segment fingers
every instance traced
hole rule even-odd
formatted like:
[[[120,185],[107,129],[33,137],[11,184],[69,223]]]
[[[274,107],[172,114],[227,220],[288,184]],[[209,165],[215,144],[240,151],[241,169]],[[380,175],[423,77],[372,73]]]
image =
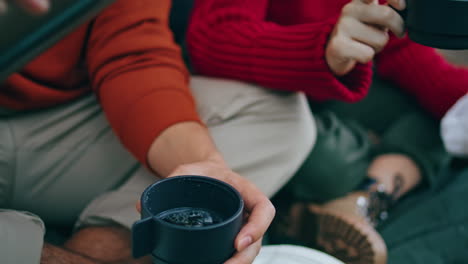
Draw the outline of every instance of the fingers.
[[[370,62],[373,58],[375,54],[375,51],[370,47],[364,44],[360,43],[356,41],[348,42],[346,51],[344,52],[344,56],[353,60],[355,60],[363,64]]]
[[[247,222],[243,227],[236,238],[235,246],[238,251],[240,251],[262,238],[271,223],[275,215],[275,208],[267,197],[252,183],[241,177],[232,177],[230,182],[240,193],[244,200],[245,208],[249,215]]]
[[[404,22],[402,17],[394,10],[390,7],[385,5],[378,5],[354,4],[352,5],[346,5],[343,10],[343,14],[346,16],[355,18],[359,21],[369,24],[378,26],[383,28],[387,28],[391,31],[398,36],[402,36],[404,33]]]
[[[170,175],[182,175],[186,174],[197,175],[203,175],[219,179],[233,186],[240,194],[244,201],[245,209],[249,216],[246,223],[236,237],[235,246],[239,252],[260,240],[268,228],[275,214],[275,209],[268,198],[251,182],[230,170],[226,168],[224,164],[220,166],[217,164],[202,162],[189,165],[180,166]]]
[[[400,11],[405,9],[406,7],[406,0],[387,0],[388,4]]]
[[[247,248],[241,251],[239,251],[230,259],[226,262],[223,264],[248,264],[253,263],[254,260],[258,254],[261,248],[261,239],[251,245]]]
[[[50,4],[49,0],[16,0],[16,2],[26,10],[31,13],[34,14],[42,14],[46,12],[47,12],[50,7]]]
[[[367,12],[361,12],[359,18],[362,22],[383,27],[388,29],[398,36],[402,36],[404,33],[404,21],[402,17],[394,10],[388,6],[382,5],[367,5]]]
[[[327,47],[326,53],[327,61],[330,67],[336,75],[341,76],[345,75],[352,70],[357,62],[362,63],[367,63],[372,60],[374,56],[376,51],[372,47],[355,40],[343,35],[339,35],[331,39]]]
[[[267,198],[263,200],[252,206],[247,222],[243,227],[239,233],[237,237],[235,242],[235,246],[238,251],[242,251],[247,247],[261,239],[267,230],[273,219],[275,215],[275,209],[271,203]]]
[[[343,27],[345,27],[345,35],[352,39],[370,46],[374,49],[376,53],[380,52],[385,46],[389,40],[389,36],[386,30],[382,30],[366,24],[364,24],[355,19],[351,18],[342,18],[349,21],[342,22],[338,28],[339,31]],[[351,30],[346,30],[347,27]]]

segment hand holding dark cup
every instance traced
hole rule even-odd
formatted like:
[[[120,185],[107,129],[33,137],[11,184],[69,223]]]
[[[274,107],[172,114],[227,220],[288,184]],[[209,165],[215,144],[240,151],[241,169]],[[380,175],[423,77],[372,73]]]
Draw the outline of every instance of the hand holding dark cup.
[[[227,183],[209,177],[197,176],[178,176],[162,180],[148,187],[142,195],[141,200],[141,211],[142,219],[134,224],[132,230],[132,244],[134,257],[140,257],[151,253],[155,264],[181,264],[185,263],[208,264],[219,264],[229,259],[235,253],[234,242],[243,224],[244,203],[239,193]]]

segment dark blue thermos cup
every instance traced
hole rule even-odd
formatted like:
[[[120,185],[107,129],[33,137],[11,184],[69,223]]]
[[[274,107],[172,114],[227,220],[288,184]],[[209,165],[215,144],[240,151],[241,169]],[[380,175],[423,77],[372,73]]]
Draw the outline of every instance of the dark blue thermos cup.
[[[132,242],[133,254],[135,258],[151,254],[153,258],[153,263],[158,264],[221,264],[232,256],[235,251],[234,246],[234,241],[243,223],[243,216],[244,204],[239,192],[226,183],[212,178],[201,176],[177,176],[158,181],[146,189],[141,196],[141,219],[132,226]]]

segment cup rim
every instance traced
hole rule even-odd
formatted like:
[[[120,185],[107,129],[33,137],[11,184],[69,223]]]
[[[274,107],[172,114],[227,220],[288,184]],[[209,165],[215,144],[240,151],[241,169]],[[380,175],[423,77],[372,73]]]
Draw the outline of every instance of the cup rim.
[[[238,210],[230,217],[223,221],[219,223],[207,226],[199,227],[187,227],[167,222],[162,220],[155,215],[151,214],[150,218],[165,226],[182,230],[199,231],[214,229],[219,227],[224,226],[234,221],[243,213],[244,209],[244,202],[242,197],[238,191],[234,187],[227,183],[217,179],[211,177],[198,175],[180,175],[162,179],[156,182],[147,187],[143,193],[140,200],[142,208],[147,206],[142,202],[148,195],[149,191],[157,185],[169,181],[175,180],[179,180],[184,178],[188,178],[191,180],[200,181],[218,186],[221,185],[231,192],[239,199]]]

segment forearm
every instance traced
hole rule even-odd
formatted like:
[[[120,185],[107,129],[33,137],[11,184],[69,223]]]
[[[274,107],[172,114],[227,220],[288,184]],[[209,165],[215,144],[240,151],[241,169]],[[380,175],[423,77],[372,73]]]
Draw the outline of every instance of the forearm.
[[[153,142],[148,153],[148,165],[161,176],[166,177],[179,166],[192,163],[208,160],[225,164],[213,141],[210,136],[207,128],[196,122],[182,122],[169,127],[160,134]]]
[[[252,263],[256,255],[261,246],[261,239],[271,222],[275,214],[275,210],[269,199],[251,182],[232,171],[228,167],[217,150],[213,141],[210,136],[205,126],[195,122],[183,122],[169,127],[158,136],[151,146],[148,156],[148,165],[162,177],[181,175],[200,175],[215,178],[233,186],[241,195],[245,204],[245,209],[249,216],[246,222],[237,236],[235,243],[235,247],[237,252],[227,263]]]
[[[291,25],[281,25],[267,20],[265,12],[268,8],[265,1],[260,1],[265,6],[260,6],[258,1],[232,1],[220,0],[224,4],[214,4],[212,0],[200,1],[198,8],[194,11],[187,35],[188,48],[190,52],[192,64],[197,72],[204,75],[236,79],[254,83],[269,88],[292,91],[302,91],[314,99],[319,100],[334,99],[353,102],[361,99],[366,95],[371,79],[371,66],[361,67],[345,78],[339,78],[330,71],[325,59],[325,47],[337,18],[333,17],[321,22],[307,23]]]
[[[195,103],[188,86],[189,74],[184,64],[179,47],[174,43],[172,34],[168,26],[168,16],[170,9],[170,0],[155,1],[149,0],[129,1],[119,0],[97,16],[94,20],[87,47],[87,66],[92,84],[110,124],[124,146],[142,163],[146,165],[148,152],[151,144],[162,132],[174,124],[187,121],[199,121]]]
[[[392,38],[389,44],[377,58],[377,66],[379,75],[383,78],[388,79],[394,82],[407,92],[411,94],[430,112],[437,118],[442,117],[451,106],[462,96],[468,91],[468,70],[460,67],[457,67],[449,63],[433,49],[415,43],[407,38],[401,39]]]

